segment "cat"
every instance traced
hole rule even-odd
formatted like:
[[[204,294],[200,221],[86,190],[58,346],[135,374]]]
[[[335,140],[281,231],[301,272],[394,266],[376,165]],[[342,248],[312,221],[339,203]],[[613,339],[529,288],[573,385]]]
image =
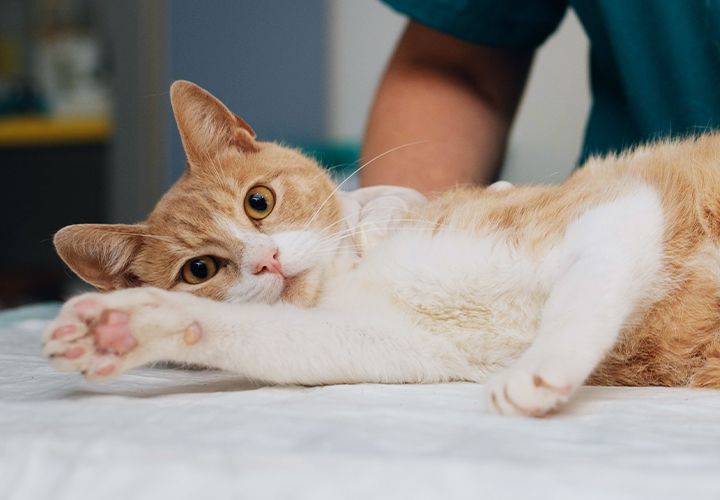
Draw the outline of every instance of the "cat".
[[[163,197],[145,222],[132,225],[78,225],[63,229],[54,238],[58,252],[76,274],[106,293],[83,294],[68,301],[45,332],[43,352],[58,369],[83,373],[89,380],[102,380],[138,366],[161,360],[225,369],[268,384],[419,383],[466,381],[485,383],[488,409],[502,415],[544,416],[560,409],[582,384],[720,387],[720,133],[655,143],[621,154],[591,159],[560,186],[459,187],[428,202],[402,189],[385,222],[380,208],[368,221],[382,236],[362,245],[360,234],[373,234],[357,222],[365,203],[389,193],[341,196],[326,172],[308,157],[275,143],[258,141],[252,129],[211,94],[191,83],[179,81],[171,86],[171,101],[188,162],[184,175]]]

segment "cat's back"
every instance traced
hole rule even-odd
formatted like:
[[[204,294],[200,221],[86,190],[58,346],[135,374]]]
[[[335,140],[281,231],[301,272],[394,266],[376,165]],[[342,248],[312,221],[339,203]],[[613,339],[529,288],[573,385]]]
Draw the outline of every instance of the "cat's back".
[[[697,230],[720,238],[720,133],[699,136],[680,141],[665,141],[642,146],[623,154],[591,159],[561,185],[522,186],[499,191],[476,187],[463,187],[443,193],[427,205],[417,207],[409,216],[433,225],[437,231],[443,228],[474,233],[498,230],[512,234],[522,246],[544,248],[560,239],[568,225],[590,209],[625,197],[629,197],[648,187],[656,192],[662,204],[668,231],[668,242],[684,235],[689,230]]]

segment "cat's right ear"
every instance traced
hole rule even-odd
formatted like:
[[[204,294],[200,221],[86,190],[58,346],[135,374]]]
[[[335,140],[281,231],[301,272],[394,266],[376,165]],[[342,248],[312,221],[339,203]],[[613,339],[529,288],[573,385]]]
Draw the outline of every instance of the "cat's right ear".
[[[191,169],[198,168],[211,161],[213,156],[228,148],[234,148],[242,152],[257,151],[256,135],[253,129],[244,121],[229,110],[221,101],[205,90],[193,83],[186,81],[176,81],[171,85],[170,94],[173,111],[186,155]]]
[[[83,280],[103,291],[139,286],[137,278],[130,273],[129,268],[140,248],[144,229],[141,224],[133,225],[79,224],[65,227],[56,233],[53,241],[57,252],[65,263]]]

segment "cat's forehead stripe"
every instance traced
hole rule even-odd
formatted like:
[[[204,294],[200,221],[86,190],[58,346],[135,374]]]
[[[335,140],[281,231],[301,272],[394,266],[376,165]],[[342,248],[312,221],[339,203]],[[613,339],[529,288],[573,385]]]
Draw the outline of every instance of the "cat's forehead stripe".
[[[198,224],[197,220],[193,221],[178,217],[164,220],[164,231],[169,237],[171,247],[175,247],[176,250],[181,250],[195,249],[202,246],[225,246],[227,242],[227,237],[223,234],[219,235],[207,230],[207,224]],[[167,245],[167,241],[162,244]]]
[[[221,213],[231,215],[234,213],[238,198],[235,193],[228,191],[221,191],[214,189],[209,189],[206,185],[204,189],[195,189],[179,197],[174,204],[174,211],[170,214],[173,216],[196,219],[200,217],[208,221],[214,214]]]
[[[214,224],[225,232],[237,239],[242,240],[247,238],[247,232],[242,231],[236,222],[232,219],[220,216],[214,216],[213,219]]]

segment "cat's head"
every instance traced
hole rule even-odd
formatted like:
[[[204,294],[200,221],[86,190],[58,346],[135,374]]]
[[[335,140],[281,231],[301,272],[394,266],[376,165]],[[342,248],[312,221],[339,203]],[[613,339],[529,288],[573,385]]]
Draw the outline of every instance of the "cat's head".
[[[69,226],[57,232],[54,241],[57,251],[68,266],[84,280],[103,291],[145,285],[190,292],[218,300],[237,302],[274,302],[280,299],[305,305],[312,304],[321,288],[324,276],[341,253],[340,239],[331,236],[344,226],[342,203],[328,174],[312,160],[297,151],[269,142],[257,141],[253,129],[212,95],[192,83],[179,81],[171,86],[172,106],[187,158],[187,168],[183,175],[163,197],[145,222],[129,225],[86,224]]]

